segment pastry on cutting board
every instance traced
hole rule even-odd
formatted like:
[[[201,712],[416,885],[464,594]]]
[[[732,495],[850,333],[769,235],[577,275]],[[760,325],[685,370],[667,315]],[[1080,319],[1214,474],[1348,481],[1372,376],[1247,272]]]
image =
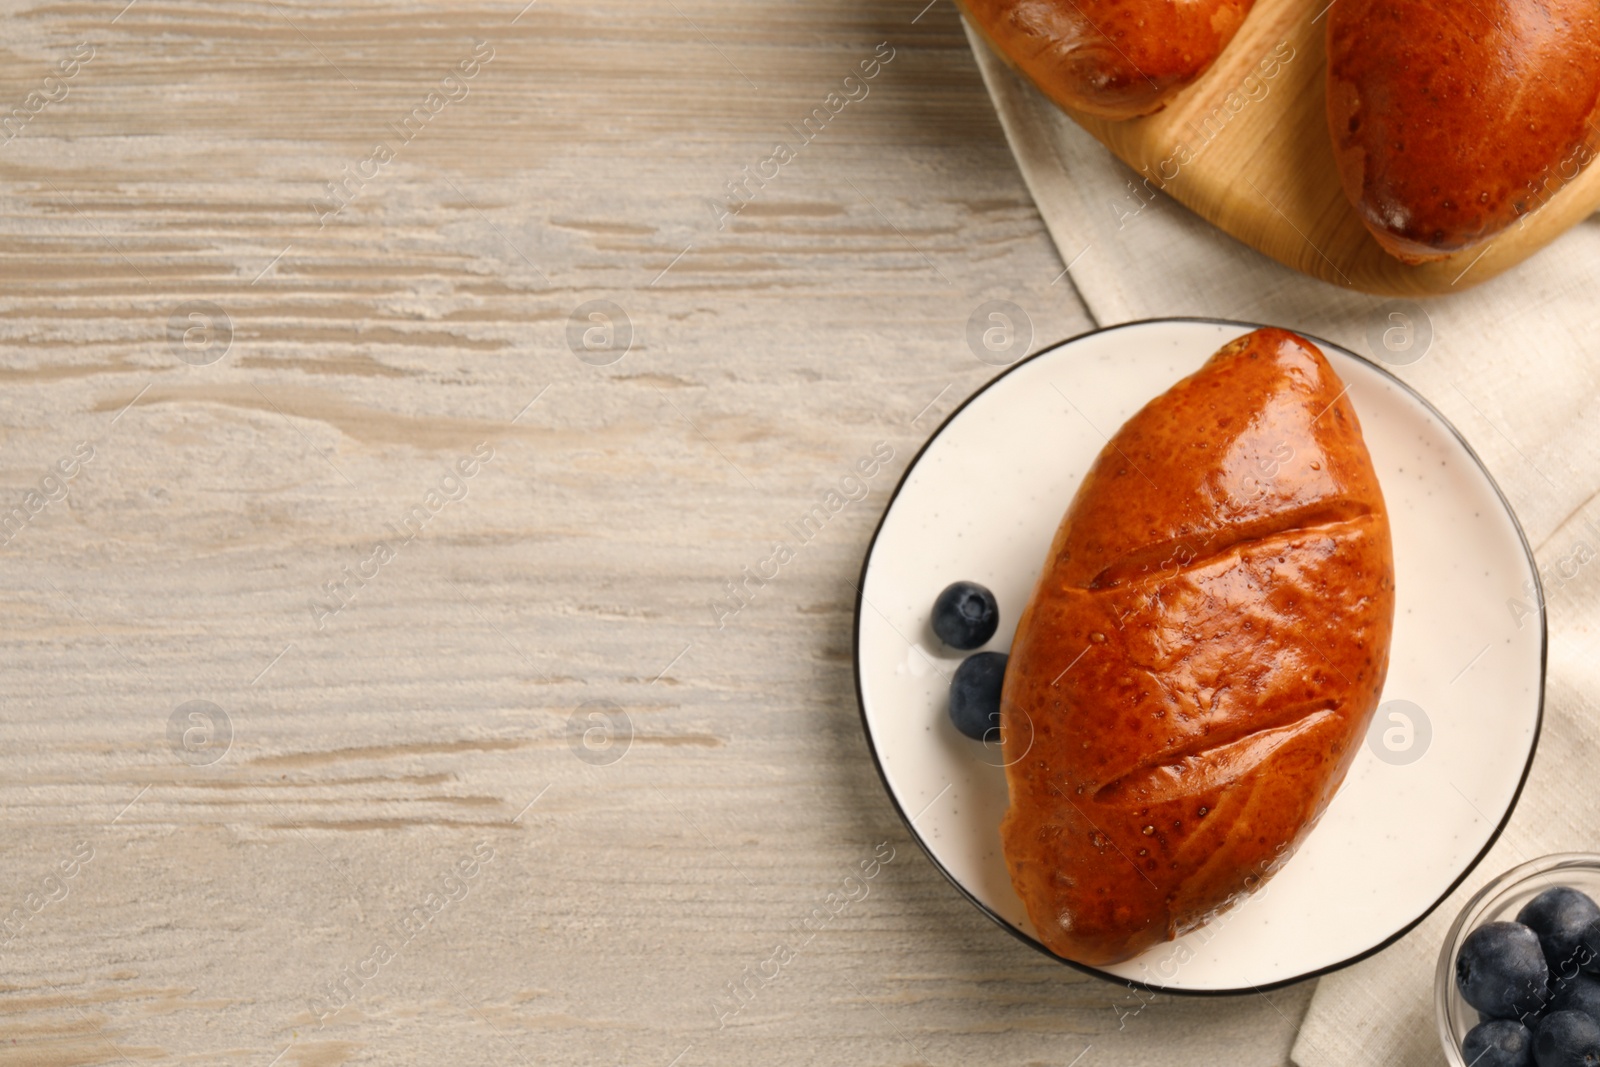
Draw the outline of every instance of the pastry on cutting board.
[[[1251,0],[959,0],[965,12],[997,50],[1058,105],[1100,117],[1123,120],[1157,111],[1175,94],[1207,70],[1235,34],[1253,4]]]

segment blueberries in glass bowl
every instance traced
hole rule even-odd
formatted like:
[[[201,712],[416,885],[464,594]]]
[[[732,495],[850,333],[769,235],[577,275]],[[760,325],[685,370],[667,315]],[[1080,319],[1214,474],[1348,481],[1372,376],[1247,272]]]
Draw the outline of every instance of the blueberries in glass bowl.
[[[1596,919],[1586,925],[1580,937],[1580,954],[1587,962],[1581,964],[1583,969],[1591,973],[1600,974],[1600,919]]]
[[[1577,1010],[1600,1022],[1600,980],[1588,974],[1580,973],[1566,977],[1552,977],[1552,994],[1550,1006],[1551,1011]]]
[[[1557,885],[1542,891],[1518,912],[1516,921],[1532,930],[1538,937],[1542,949],[1553,974],[1570,973],[1590,962],[1591,952],[1582,943],[1587,926],[1600,919],[1600,907],[1587,895],[1573,888]]]
[[[1480,1023],[1466,1034],[1462,1048],[1463,1054],[1472,1067],[1533,1067],[1534,1034],[1525,1026],[1516,1020],[1491,1019]]]
[[[1600,1067],[1600,1024],[1585,1014],[1575,1011],[1555,1011],[1539,1023],[1534,1039],[1534,1061],[1537,1067]]]
[[[1570,886],[1558,885],[1544,888],[1516,913],[1516,920],[1486,922],[1468,932],[1454,958],[1454,981],[1461,998],[1479,1013],[1480,1021],[1467,1033],[1460,1046],[1463,1059],[1474,1067],[1600,1067],[1600,979],[1594,975],[1600,950],[1600,908],[1590,896]]]
[[[1465,1000],[1485,1017],[1495,1019],[1514,1019],[1542,1011],[1547,997],[1549,970],[1537,936],[1530,928],[1518,922],[1491,922],[1478,927],[1465,940],[1456,959],[1455,970],[1457,987]]]

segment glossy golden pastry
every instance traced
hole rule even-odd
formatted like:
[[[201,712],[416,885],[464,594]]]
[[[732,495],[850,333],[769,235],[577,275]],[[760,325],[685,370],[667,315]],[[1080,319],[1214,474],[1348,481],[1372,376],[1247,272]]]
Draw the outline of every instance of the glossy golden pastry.
[[[1316,347],[1286,331],[1265,328],[1236,340],[1131,418],[1100,452],[1065,515],[1013,645],[1002,694],[1002,731],[1011,800],[1000,832],[1014,885],[1045,945],[1061,956],[1090,965],[1115,963],[1194,928],[1275,873],[1325,808],[1359,749],[1385,676],[1394,602],[1392,551],[1383,497],[1344,386]]]
[[[1410,263],[1436,259],[1486,241],[1546,201],[1591,162],[1600,143],[1600,6],[1592,0],[1340,0],[1329,9],[1327,35],[1327,114],[1342,184],[1365,224],[1388,252]]]
[[[966,13],[996,49],[1058,105],[1101,117],[1123,120],[1160,110],[1170,97],[1205,71],[1228,44],[1252,6],[1253,0],[959,0]]]

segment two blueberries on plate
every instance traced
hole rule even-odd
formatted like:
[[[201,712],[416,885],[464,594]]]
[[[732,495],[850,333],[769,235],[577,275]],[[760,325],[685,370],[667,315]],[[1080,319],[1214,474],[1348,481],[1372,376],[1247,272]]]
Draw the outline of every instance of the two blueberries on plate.
[[[1571,887],[1555,886],[1541,892],[1518,912],[1515,922],[1489,922],[1472,931],[1462,945],[1455,963],[1456,988],[1484,1019],[1465,1036],[1462,1052],[1472,1067],[1600,1067],[1600,908],[1589,896]]]
[[[1000,722],[1000,700],[1007,655],[999,652],[981,652],[966,658],[954,673],[949,690],[949,714],[953,725],[964,735],[975,740],[991,740],[998,737]],[[979,648],[996,634],[999,622],[998,604],[991,591],[975,582],[958,581],[945,588],[935,600],[931,620],[932,631],[946,645],[964,651]]]

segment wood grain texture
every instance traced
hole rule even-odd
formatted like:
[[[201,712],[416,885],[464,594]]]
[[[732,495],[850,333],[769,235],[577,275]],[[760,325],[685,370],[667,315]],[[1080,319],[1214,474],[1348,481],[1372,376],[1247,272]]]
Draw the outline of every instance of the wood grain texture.
[[[1600,207],[1600,171],[1589,166],[1564,186],[1548,192],[1544,206],[1486,243],[1422,265],[1405,265],[1382,250],[1344,195],[1328,131],[1325,100],[1327,0],[1259,0],[1215,65],[1154,115],[1123,122],[1070,111],[1073,118],[1138,173],[1129,197],[1148,200],[1162,190],[1232,236],[1281,263],[1338,286],[1376,294],[1418,296],[1465,290],[1518,264]]]
[[[892,482],[941,416],[996,371],[968,350],[968,316],[989,299],[1023,307],[1037,347],[1090,326],[1030,204],[949,5],[607,0],[587,5],[121,1],[14,5],[0,19],[0,101],[29,113],[0,149],[0,511],[4,597],[0,676],[0,1065],[677,1063],[1157,1063],[1182,1039],[1193,1063],[1281,1062],[1308,989],[1225,1003],[1139,999],[1050,963],[989,925],[922,858],[882,793],[858,728],[849,655],[854,577]],[[879,440],[896,459],[746,607],[717,626],[726,587]],[[895,58],[731,218],[726,185],[766,159],[884,41]],[[616,363],[579,359],[567,341],[574,309],[600,299],[623,309],[633,344]],[[857,898],[815,929],[771,982],[747,978],[836,892]],[[494,50],[461,90],[443,81],[481,42]],[[87,41],[94,54],[61,88],[58,63]],[[334,214],[326,186],[366,172]],[[894,858],[860,882],[881,843]],[[730,1016],[729,983],[753,990]],[[393,132],[421,105],[415,137]]]

